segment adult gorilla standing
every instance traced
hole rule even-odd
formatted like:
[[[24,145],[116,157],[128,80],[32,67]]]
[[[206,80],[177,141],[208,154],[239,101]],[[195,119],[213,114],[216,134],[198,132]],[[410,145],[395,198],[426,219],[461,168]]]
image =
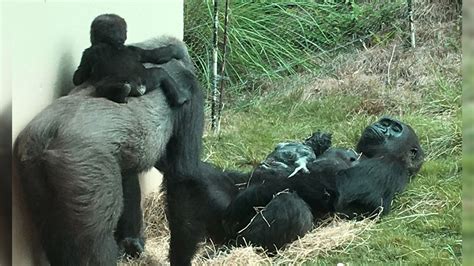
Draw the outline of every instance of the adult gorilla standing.
[[[192,94],[191,100],[179,108],[170,108],[160,88],[140,97],[130,97],[127,104],[118,104],[104,98],[91,97],[95,88],[86,85],[75,89],[70,94],[55,101],[35,117],[18,136],[14,148],[14,157],[27,203],[40,236],[41,243],[52,265],[115,265],[121,249],[133,256],[143,251],[142,220],[138,174],[151,168],[160,160],[160,167],[166,170],[166,178],[171,179],[186,176],[198,167],[202,144],[203,124],[203,97],[184,43],[172,38],[160,38],[141,44],[142,48],[159,47],[173,43],[181,47],[187,56],[179,61],[172,60],[162,66],[183,90],[189,90]],[[172,187],[166,190],[173,193]]]

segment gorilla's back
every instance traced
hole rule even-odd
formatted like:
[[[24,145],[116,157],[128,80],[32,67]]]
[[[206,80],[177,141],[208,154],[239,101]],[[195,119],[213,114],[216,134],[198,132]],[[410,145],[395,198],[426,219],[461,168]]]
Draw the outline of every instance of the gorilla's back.
[[[104,98],[89,97],[92,87],[87,87],[79,92],[59,98],[36,116],[18,136],[15,146],[15,154],[19,162],[34,161],[41,158],[45,150],[63,150],[77,152],[85,152],[92,147],[114,155],[119,161],[124,171],[130,168],[138,169],[142,171],[152,167],[159,157],[165,150],[166,144],[172,133],[171,111],[161,90],[157,89],[141,97],[135,98],[130,98],[128,104],[118,104]]]
[[[59,98],[37,115],[25,128],[17,138],[14,152],[19,162],[38,159],[45,150],[52,149],[71,150],[75,153],[79,152],[86,153],[91,146],[100,151],[113,154],[119,161],[123,171],[130,169],[144,171],[152,167],[164,152],[173,131],[173,113],[168,104],[165,96],[160,87],[140,97],[130,97],[127,104],[119,104],[103,98],[94,97],[94,87],[84,84],[71,91],[69,95]],[[167,36],[160,36],[135,45],[144,48],[154,48],[170,44],[178,45],[188,55],[178,61],[174,59],[160,66],[182,87],[187,90],[189,76],[195,70],[187,52],[187,48],[183,42],[175,38]],[[146,64],[147,67],[152,67],[152,64]]]

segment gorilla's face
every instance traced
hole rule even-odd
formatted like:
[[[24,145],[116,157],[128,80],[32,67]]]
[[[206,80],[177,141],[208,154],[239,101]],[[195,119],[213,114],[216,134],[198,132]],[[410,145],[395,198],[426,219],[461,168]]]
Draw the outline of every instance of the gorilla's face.
[[[411,127],[397,120],[387,117],[383,117],[378,121],[365,129],[357,145],[357,152],[361,153],[368,158],[386,156],[390,156],[396,158],[401,161],[406,163],[411,175],[415,174],[420,168],[423,162],[424,154],[420,146],[419,141],[417,136]]]

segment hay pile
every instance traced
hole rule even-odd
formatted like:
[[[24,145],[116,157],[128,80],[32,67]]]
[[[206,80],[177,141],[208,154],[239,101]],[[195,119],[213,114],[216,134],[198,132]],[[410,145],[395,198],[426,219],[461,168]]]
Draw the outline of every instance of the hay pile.
[[[352,243],[363,244],[366,239],[361,239],[360,234],[369,229],[377,220],[345,221],[336,217],[332,217],[324,222],[300,239],[290,244],[284,249],[279,251],[277,255],[270,257],[265,254],[262,248],[249,246],[245,247],[237,247],[215,246],[210,240],[202,244],[193,261],[193,264],[202,265],[240,265],[251,264],[249,265],[262,264],[301,263],[307,261],[317,260],[317,256],[323,256],[331,252],[343,252],[345,247]],[[122,261],[119,265],[157,265],[170,264],[167,260],[169,244],[169,231],[164,209],[164,195],[161,191],[149,194],[144,203],[145,234],[146,240],[146,250],[139,259]]]

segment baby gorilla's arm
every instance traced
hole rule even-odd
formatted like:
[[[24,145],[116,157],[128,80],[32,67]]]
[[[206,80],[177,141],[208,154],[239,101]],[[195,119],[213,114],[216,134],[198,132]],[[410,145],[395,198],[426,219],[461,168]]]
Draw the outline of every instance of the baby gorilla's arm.
[[[306,139],[303,143],[304,144],[311,147],[313,150],[316,156],[320,156],[322,154],[328,149],[331,147],[332,143],[332,134],[330,133],[320,132],[319,130],[315,132],[310,137]]]
[[[184,57],[184,51],[179,47],[175,45],[169,45],[167,46],[161,47],[149,50],[133,46],[126,46],[131,50],[137,54],[141,63],[147,63],[162,64],[167,62],[173,59],[180,59]]]
[[[80,64],[75,72],[73,76],[73,83],[76,87],[77,86],[89,79],[91,73],[92,67],[92,65],[94,61],[95,53],[92,48],[90,48],[86,49],[83,53]]]

